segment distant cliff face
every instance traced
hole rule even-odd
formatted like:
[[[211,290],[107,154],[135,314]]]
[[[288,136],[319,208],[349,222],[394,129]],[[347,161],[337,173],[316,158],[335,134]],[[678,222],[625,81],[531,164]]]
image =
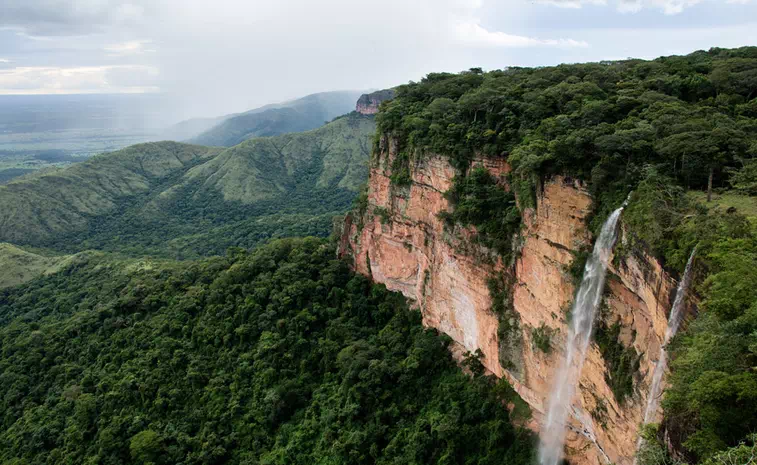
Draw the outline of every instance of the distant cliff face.
[[[373,115],[378,113],[379,107],[382,102],[393,98],[395,93],[394,89],[387,89],[368,94],[364,94],[358,99],[356,107],[356,112],[366,115]]]
[[[524,211],[524,226],[515,264],[507,264],[471,240],[476,231],[458,226],[451,230],[437,215],[451,208],[442,194],[450,188],[455,171],[444,156],[431,156],[413,166],[410,186],[398,187],[390,184],[392,162],[397,153],[396,142],[384,135],[371,165],[367,210],[347,216],[342,232],[340,254],[349,258],[359,272],[413,300],[421,310],[425,324],[448,334],[454,341],[458,353],[482,351],[484,366],[494,375],[507,378],[532,409],[535,416],[529,426],[537,431],[546,409],[553,376],[563,356],[569,311],[575,289],[571,275],[567,271],[578,251],[591,246],[593,239],[586,226],[592,200],[586,189],[576,181],[557,177],[544,184],[535,208]],[[655,260],[639,254],[619,260],[619,265],[610,267],[601,319],[607,328],[619,323],[619,341],[625,348],[634,348],[639,357],[639,368],[634,375],[633,392],[623,403],[617,401],[609,384],[607,364],[596,343],[589,350],[576,394],[566,450],[569,459],[575,463],[602,464],[612,462],[622,465],[631,465],[649,387],[676,285]],[[511,313],[498,316],[491,310],[490,279],[506,283]],[[505,159],[474,159],[473,166],[485,166],[506,189],[506,174],[510,169]],[[543,350],[544,334],[549,334],[549,349]]]

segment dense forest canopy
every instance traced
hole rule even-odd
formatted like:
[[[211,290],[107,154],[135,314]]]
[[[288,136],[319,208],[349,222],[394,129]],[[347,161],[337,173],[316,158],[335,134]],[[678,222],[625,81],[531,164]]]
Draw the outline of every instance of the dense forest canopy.
[[[250,252],[231,248],[226,256],[191,262],[121,261],[103,254],[83,256],[64,271],[0,293],[0,462],[13,464],[88,463],[218,464],[223,463],[266,464],[529,464],[532,459],[532,435],[512,426],[505,404],[514,398],[508,383],[481,376],[481,364],[470,358],[474,379],[460,371],[449,352],[450,339],[422,327],[420,313],[408,309],[403,297],[350,272],[327,241],[312,238],[278,241]]]
[[[754,191],[757,148],[757,46],[737,49],[714,49],[653,60],[631,60],[534,68],[512,68],[487,72],[475,68],[459,74],[432,73],[421,81],[398,87],[396,99],[384,104],[378,118],[379,132],[397,136],[405,163],[430,152],[448,155],[457,167],[466,168],[474,154],[506,155],[514,169],[512,183],[526,204],[543,178],[557,173],[583,179],[590,184],[600,216],[614,209],[643,177],[645,167],[651,165],[684,187],[705,190],[710,182],[717,187],[729,187],[731,182],[739,188]]]

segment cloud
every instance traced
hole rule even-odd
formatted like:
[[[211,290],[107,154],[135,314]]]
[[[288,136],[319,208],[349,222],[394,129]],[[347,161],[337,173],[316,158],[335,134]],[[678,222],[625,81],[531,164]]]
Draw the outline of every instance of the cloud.
[[[109,45],[103,48],[107,52],[109,57],[119,57],[135,55],[140,55],[146,53],[153,53],[157,51],[152,48],[146,48],[151,44],[151,40],[132,40],[130,41],[122,42]]]
[[[512,48],[539,47],[560,47],[565,48],[584,47],[588,47],[588,43],[571,39],[542,39],[512,34],[496,31],[489,31],[483,27],[476,21],[461,21],[456,24],[455,29],[456,38],[461,42],[467,44],[481,46]]]
[[[483,6],[483,0],[452,0],[449,16],[452,32],[453,41],[465,45],[481,47],[516,48],[543,47],[559,47],[563,48],[588,47],[588,43],[571,39],[543,39],[521,35],[512,34],[500,31],[491,31],[481,25],[481,21],[478,16]]]
[[[613,3],[618,11],[626,13],[636,13],[646,8],[660,10],[667,15],[673,15],[681,13],[688,8],[706,1],[710,1],[716,3],[724,0],[614,0]],[[604,6],[608,5],[608,0],[538,0],[538,3],[550,5],[565,8],[580,8],[586,5]],[[726,3],[748,4],[753,0],[726,0]]]
[[[619,0],[181,0],[0,0],[0,56],[14,63],[0,63],[0,93],[18,92],[24,85],[34,92],[130,92],[160,89],[171,96],[182,118],[235,112],[320,91],[363,88],[382,88],[422,78],[427,73],[441,71],[455,72],[473,67],[496,69],[511,66],[538,66],[569,62],[594,61],[616,56],[655,57],[674,49],[686,52],[714,46],[735,46],[757,42],[756,0],[749,5],[728,5],[725,0],[705,0],[676,17],[662,14],[691,6],[689,0],[643,0],[623,3]],[[620,8],[645,8],[642,15],[618,14]]]
[[[118,66],[59,67],[16,67],[6,70],[0,69],[0,95],[27,94],[122,93],[140,93],[155,92],[159,90],[154,84],[154,78],[158,73],[156,69],[148,67],[135,65],[120,65]]]
[[[84,35],[105,31],[108,26],[138,22],[142,19],[146,9],[144,5],[138,3],[146,0],[125,1],[121,0],[3,0],[3,5],[0,9],[0,28],[13,29],[26,35],[43,37],[54,36]]]
[[[620,0],[618,7],[618,11],[634,13],[641,11],[644,7],[662,10],[667,15],[672,15],[681,13],[685,9],[701,2],[701,0]]]
[[[599,5],[603,6],[607,4],[606,0],[539,0],[538,3],[551,5],[562,8],[570,8],[574,9],[581,8],[584,4],[588,4]]]
[[[122,89],[141,88],[153,88],[157,89],[158,81],[160,75],[159,71],[155,68],[147,66],[113,66],[106,69],[105,79],[109,86]]]

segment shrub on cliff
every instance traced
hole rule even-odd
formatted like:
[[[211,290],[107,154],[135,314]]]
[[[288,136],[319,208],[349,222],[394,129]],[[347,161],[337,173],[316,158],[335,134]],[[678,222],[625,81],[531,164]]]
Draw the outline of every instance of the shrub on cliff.
[[[453,207],[452,213],[443,212],[441,216],[450,226],[457,223],[467,226],[475,226],[477,233],[476,239],[485,246],[494,249],[503,257],[506,264],[511,258],[513,237],[519,232],[521,224],[521,217],[515,201],[515,195],[498,184],[496,179],[483,167],[477,167],[466,176],[459,175],[454,179],[452,187],[445,193],[445,197],[449,200]]]

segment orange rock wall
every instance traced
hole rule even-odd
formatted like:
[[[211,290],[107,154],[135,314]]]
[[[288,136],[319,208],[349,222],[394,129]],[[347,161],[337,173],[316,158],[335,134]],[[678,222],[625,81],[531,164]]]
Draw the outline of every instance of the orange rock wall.
[[[405,295],[419,306],[425,324],[448,334],[455,341],[454,353],[482,351],[484,366],[497,377],[505,376],[533,410],[534,416],[531,426],[538,431],[556,369],[560,362],[567,332],[566,313],[572,302],[575,288],[566,270],[574,258],[573,252],[594,243],[586,224],[592,199],[582,184],[559,176],[544,184],[535,209],[526,209],[519,254],[513,264],[504,264],[496,255],[469,241],[476,231],[458,226],[451,230],[436,215],[451,208],[443,194],[451,185],[456,173],[443,156],[430,156],[412,166],[412,183],[401,188],[390,184],[391,166],[398,148],[391,138],[383,137],[372,162],[368,194],[369,208],[360,217],[348,216],[343,229],[340,254],[351,258],[357,271]],[[608,271],[605,319],[609,325],[617,321],[622,323],[621,342],[642,354],[634,395],[619,406],[605,380],[606,365],[596,345],[590,347],[577,390],[566,450],[572,463],[604,464],[611,461],[619,465],[631,464],[649,386],[676,284],[655,261],[643,256],[626,258],[621,265]],[[499,319],[490,311],[489,278],[501,278],[503,271],[514,283],[511,291],[518,331],[510,341],[499,341]],[[506,187],[507,161],[503,158],[489,159],[474,159],[473,166],[485,166]],[[552,329],[552,350],[546,354],[532,345],[532,329],[543,326]],[[516,348],[501,353],[500,345]]]

